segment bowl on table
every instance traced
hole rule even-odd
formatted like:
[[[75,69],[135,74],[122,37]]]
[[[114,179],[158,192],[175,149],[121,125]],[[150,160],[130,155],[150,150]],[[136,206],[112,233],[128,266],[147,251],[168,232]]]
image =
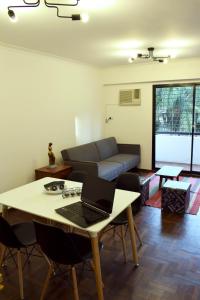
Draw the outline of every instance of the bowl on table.
[[[50,194],[61,194],[64,189],[65,185],[65,181],[53,181],[44,185],[45,191],[46,192]]]

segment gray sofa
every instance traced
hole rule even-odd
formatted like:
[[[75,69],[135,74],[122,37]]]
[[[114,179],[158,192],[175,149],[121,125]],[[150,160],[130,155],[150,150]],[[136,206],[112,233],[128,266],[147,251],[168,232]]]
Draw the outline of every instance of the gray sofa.
[[[67,164],[72,166],[73,170],[86,171],[88,174],[100,177],[110,181],[118,177],[120,174],[138,166],[140,159],[140,145],[132,144],[118,144],[114,137],[104,139],[100,140],[86,144],[67,149],[62,150],[61,152],[63,159]]]

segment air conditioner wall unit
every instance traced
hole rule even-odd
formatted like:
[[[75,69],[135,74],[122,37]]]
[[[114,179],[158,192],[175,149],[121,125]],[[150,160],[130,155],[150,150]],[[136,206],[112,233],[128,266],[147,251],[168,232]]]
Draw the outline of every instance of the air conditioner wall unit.
[[[132,106],[141,105],[141,90],[139,89],[127,89],[125,90],[120,90],[119,93],[119,105],[122,106]]]

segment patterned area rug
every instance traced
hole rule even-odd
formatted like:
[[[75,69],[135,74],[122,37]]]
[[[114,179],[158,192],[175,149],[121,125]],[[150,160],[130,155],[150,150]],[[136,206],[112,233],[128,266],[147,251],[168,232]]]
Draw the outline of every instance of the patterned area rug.
[[[180,179],[179,180],[191,183],[190,195],[190,199],[189,206],[186,212],[186,213],[190,214],[195,215],[197,214],[200,206],[200,178],[188,177],[180,177]],[[149,188],[150,195],[149,199],[145,202],[145,205],[154,207],[159,208],[161,208],[161,191],[157,188],[159,188],[159,176],[154,176],[151,178],[150,185],[150,190]]]

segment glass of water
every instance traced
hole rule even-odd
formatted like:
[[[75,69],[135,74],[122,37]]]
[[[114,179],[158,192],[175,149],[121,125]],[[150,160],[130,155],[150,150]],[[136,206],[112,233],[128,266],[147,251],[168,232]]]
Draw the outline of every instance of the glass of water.
[[[82,191],[81,187],[76,187],[75,189],[76,195],[80,196],[81,195],[81,191]]]
[[[62,192],[62,197],[65,198],[69,197],[70,196],[69,189],[64,189]]]

